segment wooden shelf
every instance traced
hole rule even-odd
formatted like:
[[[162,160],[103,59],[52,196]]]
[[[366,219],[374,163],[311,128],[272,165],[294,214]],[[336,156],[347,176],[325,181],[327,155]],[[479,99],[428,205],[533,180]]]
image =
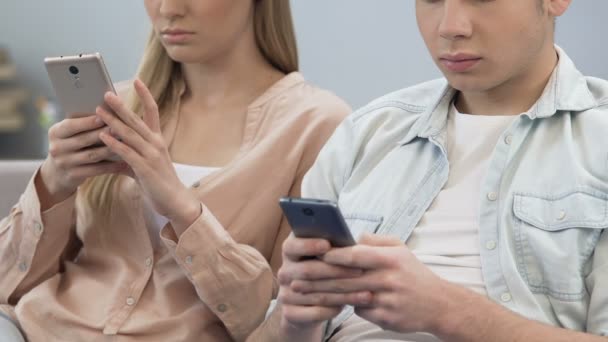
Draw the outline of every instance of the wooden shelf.
[[[8,112],[17,110],[17,108],[27,100],[28,96],[28,92],[22,89],[16,88],[10,89],[0,90],[0,115],[1,117],[3,112]]]
[[[27,101],[29,96],[28,92],[16,85],[17,71],[16,65],[12,63],[7,49],[0,47],[0,133],[17,133],[25,128],[25,115],[19,111],[19,107]]]
[[[0,116],[0,132],[4,133],[9,132],[15,132],[20,130],[25,126],[25,121],[21,113],[14,113],[12,114]]]
[[[5,82],[15,80],[17,73],[17,69],[15,65],[9,64],[0,65],[0,82]]]

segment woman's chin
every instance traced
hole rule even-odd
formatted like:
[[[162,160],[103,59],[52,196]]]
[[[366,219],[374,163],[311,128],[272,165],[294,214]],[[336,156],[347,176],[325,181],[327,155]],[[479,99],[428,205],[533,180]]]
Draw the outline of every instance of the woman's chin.
[[[176,62],[188,64],[191,63],[197,63],[204,59],[201,54],[199,50],[197,54],[190,46],[170,46],[166,48],[167,53],[172,60]]]

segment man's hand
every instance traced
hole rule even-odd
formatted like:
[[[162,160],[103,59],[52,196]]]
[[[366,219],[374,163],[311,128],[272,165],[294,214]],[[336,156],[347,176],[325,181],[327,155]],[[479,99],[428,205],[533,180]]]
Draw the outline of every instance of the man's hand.
[[[299,336],[306,334],[318,335],[321,331],[324,322],[333,318],[339,314],[346,303],[354,303],[359,304],[368,303],[372,295],[368,291],[341,293],[302,293],[295,291],[292,287],[293,282],[301,282],[312,283],[320,281],[326,281],[330,282],[345,279],[352,279],[358,277],[363,273],[360,269],[329,264],[320,260],[325,254],[332,250],[329,241],[317,239],[305,239],[297,238],[292,235],[283,243],[283,264],[278,273],[280,288],[278,297],[281,313],[281,321],[280,325],[284,336]]]
[[[291,290],[298,294],[299,298],[315,298],[329,302],[333,305],[341,305],[348,304],[355,305],[357,315],[386,329],[405,333],[424,331],[433,331],[448,304],[444,289],[452,285],[441,279],[420,262],[416,258],[400,240],[376,235],[364,235],[357,246],[340,249],[333,249],[324,254],[318,267],[335,267],[364,270],[362,276],[325,279],[296,279],[291,284]],[[368,302],[357,301],[364,294],[373,294]]]

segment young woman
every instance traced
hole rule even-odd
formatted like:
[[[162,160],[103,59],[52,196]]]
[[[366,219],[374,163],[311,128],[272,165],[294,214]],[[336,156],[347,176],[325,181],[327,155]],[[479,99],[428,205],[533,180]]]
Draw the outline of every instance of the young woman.
[[[242,340],[263,320],[269,301],[277,293],[273,273],[281,265],[280,245],[290,230],[276,203],[281,196],[299,196],[300,181],[323,144],[349,110],[341,100],[306,83],[297,71],[297,54],[288,0],[145,0],[145,6],[154,27],[138,76],[128,96],[105,95],[113,114],[101,109],[88,118],[63,120],[49,130],[50,153],[9,215],[0,224],[0,294],[1,330],[10,320],[30,341],[209,341]]]

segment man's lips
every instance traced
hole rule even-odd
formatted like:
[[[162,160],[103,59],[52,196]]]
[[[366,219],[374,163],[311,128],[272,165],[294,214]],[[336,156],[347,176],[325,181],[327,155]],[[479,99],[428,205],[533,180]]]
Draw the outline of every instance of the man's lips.
[[[463,53],[459,54],[445,55],[440,56],[439,60],[442,65],[449,70],[453,72],[464,72],[470,70],[480,62],[482,58],[478,56],[470,54],[464,54]]]

